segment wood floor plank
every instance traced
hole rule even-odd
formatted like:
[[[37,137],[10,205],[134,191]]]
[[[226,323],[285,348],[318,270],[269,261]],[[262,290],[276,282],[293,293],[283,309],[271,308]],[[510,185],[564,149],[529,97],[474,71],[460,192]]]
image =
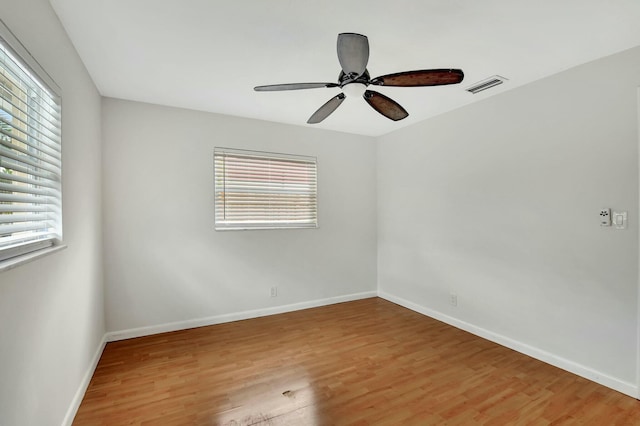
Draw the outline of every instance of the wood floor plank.
[[[74,425],[369,425],[373,424],[390,425],[640,425],[640,401],[381,299],[373,298],[272,316],[109,343],[105,349],[74,421]]]

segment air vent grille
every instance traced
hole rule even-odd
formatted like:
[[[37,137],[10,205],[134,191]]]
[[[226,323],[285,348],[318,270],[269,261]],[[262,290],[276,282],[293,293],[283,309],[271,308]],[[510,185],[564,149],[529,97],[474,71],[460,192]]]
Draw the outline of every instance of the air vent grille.
[[[469,87],[465,90],[473,94],[475,94],[488,89],[504,83],[507,79],[500,76],[496,75],[491,77],[477,83]]]

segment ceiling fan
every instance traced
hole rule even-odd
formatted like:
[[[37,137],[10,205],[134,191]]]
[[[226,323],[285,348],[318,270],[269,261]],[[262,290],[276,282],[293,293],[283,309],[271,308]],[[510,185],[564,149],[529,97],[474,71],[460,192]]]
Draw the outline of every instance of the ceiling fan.
[[[412,87],[446,85],[460,83],[464,77],[463,71],[459,69],[438,69],[407,71],[385,75],[371,79],[369,73],[366,68],[369,56],[369,45],[367,36],[354,33],[340,33],[337,40],[337,54],[342,70],[339,75],[337,83],[295,83],[258,86],[253,89],[257,91],[277,91],[339,87],[348,94],[362,95],[366,102],[378,112],[388,118],[395,121],[402,120],[408,116],[408,112],[399,104],[385,95],[372,90],[367,90],[368,85],[383,86]],[[306,123],[313,124],[320,123],[338,108],[346,97],[345,93],[340,93],[321,106],[309,119]]]

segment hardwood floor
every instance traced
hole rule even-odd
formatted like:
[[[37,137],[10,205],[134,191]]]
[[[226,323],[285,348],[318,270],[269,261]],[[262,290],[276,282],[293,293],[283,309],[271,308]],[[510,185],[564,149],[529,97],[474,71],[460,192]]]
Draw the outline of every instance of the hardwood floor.
[[[640,401],[378,298],[373,298],[267,317],[157,335],[111,343],[107,345],[74,421],[75,425],[399,425],[544,425],[555,424],[610,425],[640,425]]]

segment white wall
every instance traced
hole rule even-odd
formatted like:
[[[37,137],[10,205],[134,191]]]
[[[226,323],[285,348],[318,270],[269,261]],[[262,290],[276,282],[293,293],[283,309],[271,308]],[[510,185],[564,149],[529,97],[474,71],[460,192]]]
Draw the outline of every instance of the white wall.
[[[636,89],[640,84],[640,47],[562,73],[513,90],[380,138],[378,154],[378,276],[380,292],[456,324],[480,331],[566,367],[584,371],[626,391],[636,386],[638,254],[638,150]],[[601,207],[629,211],[629,229],[623,231],[600,227],[598,214]],[[449,304],[449,291],[458,293],[458,307]]]
[[[372,138],[113,99],[103,99],[105,269],[107,330],[114,332],[206,318],[367,292],[376,291],[376,237],[375,142]],[[213,150],[217,146],[317,156],[318,162],[319,229],[215,232],[213,205]],[[278,286],[278,298],[269,298],[270,286]]]
[[[14,1],[2,0],[0,4],[1,18],[62,89],[63,171],[63,217],[64,238],[68,248],[44,258],[0,273],[0,425],[60,425],[92,362],[104,334],[104,322],[101,250],[100,97],[47,0],[28,0]]]

